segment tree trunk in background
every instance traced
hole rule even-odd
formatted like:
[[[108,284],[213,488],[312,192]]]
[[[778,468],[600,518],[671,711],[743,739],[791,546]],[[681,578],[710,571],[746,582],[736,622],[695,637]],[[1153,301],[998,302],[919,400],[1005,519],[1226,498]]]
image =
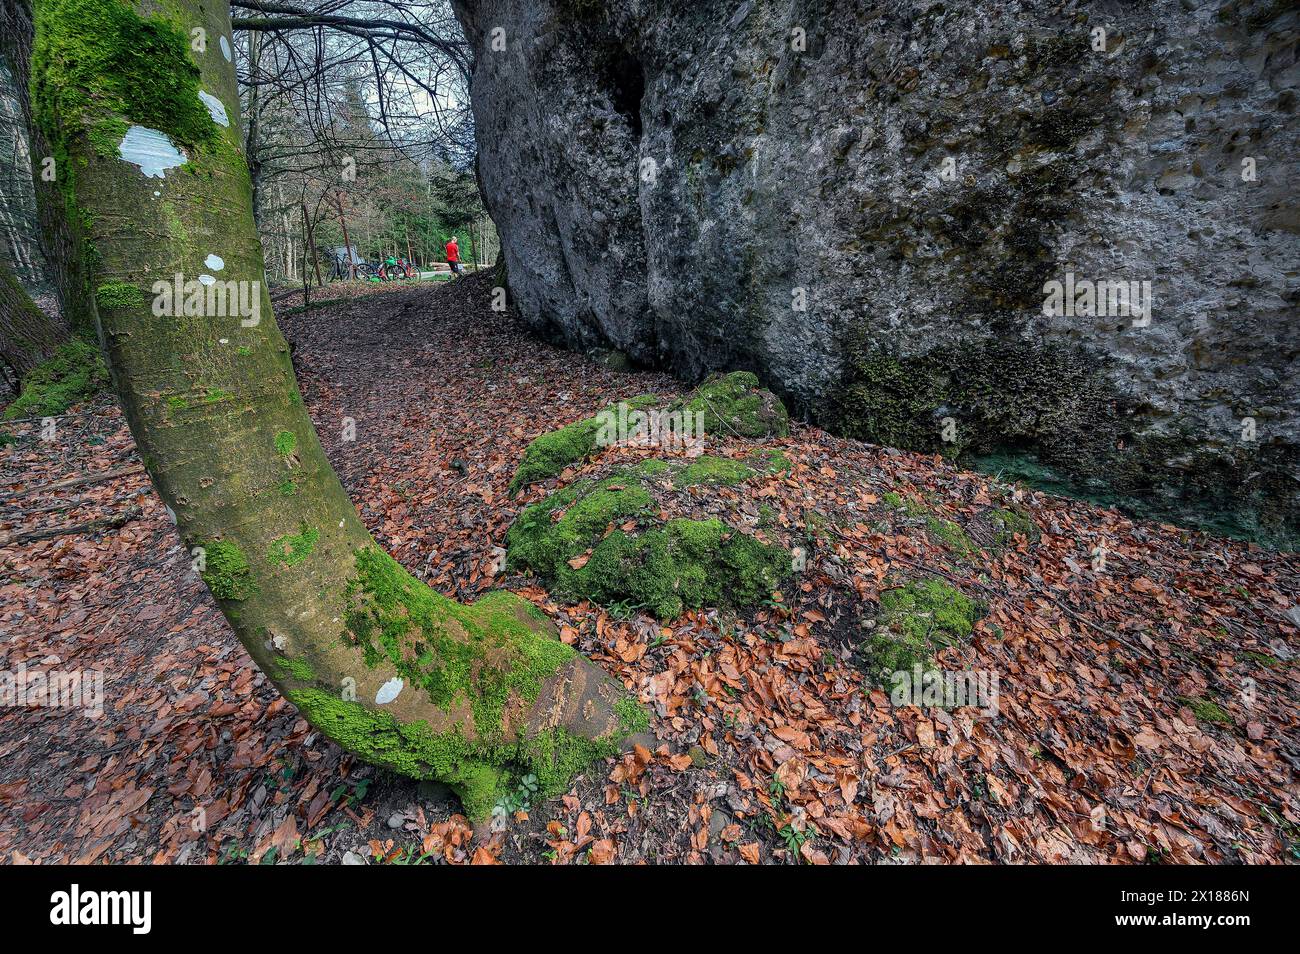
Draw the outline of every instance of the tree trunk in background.
[[[245,153],[251,185],[251,199],[255,223],[260,224],[262,176],[262,150],[261,127],[262,106],[261,87],[259,82],[261,35],[258,31],[249,31],[248,37],[249,75],[252,81],[249,92],[248,107],[249,120],[246,128]]]
[[[10,267],[15,277],[28,288],[38,288],[46,283],[46,269],[36,211],[28,143],[27,119],[18,98],[17,83],[11,74],[6,59],[0,55],[0,259]]]
[[[0,359],[16,379],[20,379],[36,366],[51,356],[57,346],[68,338],[67,330],[50,319],[37,308],[5,264],[0,260]]]
[[[53,282],[59,299],[63,323],[77,333],[94,333],[96,317],[83,238],[76,221],[70,216],[57,177],[60,171],[55,165],[53,179],[46,179],[44,160],[54,155],[45,136],[34,120],[28,85],[20,81],[14,84],[15,95],[20,104],[27,130],[36,205],[46,275]],[[28,77],[34,35],[32,0],[5,0],[0,5],[0,51],[15,78]]]
[[[367,760],[415,777],[439,778],[457,788],[473,818],[485,818],[512,773],[533,772],[549,793],[563,790],[572,774],[594,758],[615,751],[646,718],[612,679],[560,641],[534,607],[509,593],[494,593],[467,607],[431,591],[375,545],[329,465],[296,387],[287,346],[272,317],[240,133],[235,69],[220,47],[231,36],[227,3],[174,0],[166,6],[171,24],[107,0],[37,0],[37,38],[33,64],[33,102],[50,138],[73,158],[70,186],[99,254],[95,279],[102,330],[113,379],[145,466],[225,616],[254,660],[318,731]],[[139,166],[93,144],[121,122],[157,128],[147,161],[156,168],[173,144],[184,151],[162,177],[146,178]],[[190,283],[183,315],[165,313],[175,275]],[[209,116],[215,96],[233,125],[216,125]],[[206,50],[192,54],[189,39],[196,28],[206,31]],[[120,56],[147,40],[150,56]],[[225,288],[225,308],[214,294]]]

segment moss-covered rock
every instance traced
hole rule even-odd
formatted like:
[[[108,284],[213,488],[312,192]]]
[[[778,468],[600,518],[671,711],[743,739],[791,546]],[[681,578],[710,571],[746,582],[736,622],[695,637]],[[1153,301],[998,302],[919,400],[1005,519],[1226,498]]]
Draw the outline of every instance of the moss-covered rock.
[[[4,411],[5,419],[47,416],[61,414],[74,404],[91,398],[108,384],[108,373],[99,349],[96,345],[80,339],[76,339],[59,346],[50,358],[35,368],[23,379],[19,396]]]
[[[737,485],[754,476],[757,472],[742,461],[729,458],[705,455],[676,471],[674,479],[679,486],[702,485]]]
[[[758,378],[752,372],[735,372],[711,376],[683,400],[673,405],[703,416],[704,432],[724,436],[739,436],[753,438],[788,435],[789,431],[788,413],[783,403],[771,392],[761,387]]]
[[[878,679],[896,671],[909,670],[918,665],[925,669],[933,668],[935,653],[946,646],[955,645],[970,635],[983,610],[980,604],[941,580],[930,579],[908,583],[887,591],[881,597],[877,625],[861,647],[865,670]]]
[[[684,399],[668,404],[654,394],[641,395],[608,407],[596,415],[544,434],[530,443],[508,489],[512,495],[528,485],[556,477],[566,468],[592,457],[603,447],[648,435],[668,439],[699,436],[709,433],[722,437],[737,435],[752,438],[788,435],[788,415],[783,404],[771,392],[761,388],[757,378],[750,372],[713,376]],[[779,469],[772,460],[763,469]],[[788,469],[789,462],[782,456],[779,461]]]
[[[663,468],[623,470],[601,480],[580,482],[523,511],[506,536],[509,565],[538,574],[563,598],[643,607],[662,619],[676,618],[685,608],[728,605],[745,608],[766,598],[791,572],[791,555],[781,548],[766,544],[717,520],[659,520],[646,481]]]
[[[608,415],[619,415],[618,405],[612,405],[599,414],[546,433],[533,440],[526,449],[524,457],[509,486],[509,493],[513,495],[528,485],[556,477],[567,467],[578,463],[593,455],[598,449],[602,428],[608,426]],[[661,402],[657,395],[642,395],[625,402],[627,414],[648,410]]]

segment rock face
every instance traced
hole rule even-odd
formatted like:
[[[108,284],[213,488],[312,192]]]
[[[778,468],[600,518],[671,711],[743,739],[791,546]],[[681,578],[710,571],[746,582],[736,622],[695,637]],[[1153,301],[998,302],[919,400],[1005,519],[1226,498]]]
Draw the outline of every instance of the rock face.
[[[718,369],[752,369],[799,413],[846,435],[912,448],[995,456],[1057,473],[1093,489],[1144,495],[1168,511],[1214,507],[1226,528],[1253,529],[1282,543],[1300,537],[1300,321],[1296,317],[1300,216],[1294,196],[1299,15],[1288,2],[927,2],[851,0],[452,0],[477,54],[472,86],[483,189],[501,235],[512,300],[532,328],[581,349],[612,348],[694,380]],[[1075,298],[1058,309],[1048,300],[1055,280]],[[1101,306],[1088,307],[1091,284],[1101,285]]]

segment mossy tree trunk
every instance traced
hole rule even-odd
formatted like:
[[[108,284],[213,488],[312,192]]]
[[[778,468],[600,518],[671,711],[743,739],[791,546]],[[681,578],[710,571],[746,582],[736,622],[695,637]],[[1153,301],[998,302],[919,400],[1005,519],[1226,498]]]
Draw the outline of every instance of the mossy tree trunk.
[[[16,379],[20,379],[53,354],[58,345],[69,338],[67,329],[52,320],[37,308],[4,262],[0,261],[0,359]]]
[[[32,85],[35,112],[70,173],[63,183],[96,251],[94,280],[103,341],[115,385],[145,465],[227,619],[254,660],[317,730],[363,758],[416,777],[436,777],[458,788],[472,816],[483,818],[512,774],[532,771],[552,793],[596,756],[612,753],[646,723],[644,712],[608,676],[555,638],[552,628],[527,602],[501,592],[464,607],[433,592],[375,546],[327,461],[294,380],[287,345],[272,317],[242,147],[227,3],[178,0],[161,5],[123,0],[37,0]],[[156,314],[155,281],[174,285],[176,275],[202,289],[255,290],[256,317],[209,298],[180,314]],[[159,178],[119,155],[118,143],[138,132],[146,126],[155,156],[178,150]],[[213,122],[223,106],[229,125]]]
[[[62,312],[62,327],[57,322],[50,328],[65,340],[73,333],[90,336],[95,330],[95,310],[90,288],[84,241],[68,214],[65,191],[60,188],[56,169],[48,170],[45,160],[54,156],[45,135],[35,120],[27,84],[21,81],[29,75],[34,35],[33,0],[6,0],[0,6],[0,51],[16,80],[14,94],[20,106],[27,132],[37,217],[46,275],[54,282]]]

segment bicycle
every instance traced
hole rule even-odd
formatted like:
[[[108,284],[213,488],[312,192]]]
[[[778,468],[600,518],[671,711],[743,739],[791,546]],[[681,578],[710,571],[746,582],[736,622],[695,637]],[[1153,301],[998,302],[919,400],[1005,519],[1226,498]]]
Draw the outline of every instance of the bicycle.
[[[414,279],[418,276],[413,267],[402,258],[388,257],[380,267],[378,271],[379,278],[383,281]]]

